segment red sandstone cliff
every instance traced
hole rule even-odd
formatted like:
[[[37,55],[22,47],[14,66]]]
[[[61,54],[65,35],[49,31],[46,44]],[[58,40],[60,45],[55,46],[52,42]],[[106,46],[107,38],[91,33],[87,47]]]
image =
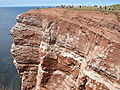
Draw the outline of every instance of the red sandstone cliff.
[[[22,80],[22,90],[120,90],[120,32],[120,23],[118,23],[116,18],[114,14],[108,13],[98,12],[76,11],[64,9],[45,9],[41,10],[31,10],[17,17],[17,21],[16,25],[12,28],[11,33],[14,42],[11,50],[14,60],[15,65],[18,70]]]

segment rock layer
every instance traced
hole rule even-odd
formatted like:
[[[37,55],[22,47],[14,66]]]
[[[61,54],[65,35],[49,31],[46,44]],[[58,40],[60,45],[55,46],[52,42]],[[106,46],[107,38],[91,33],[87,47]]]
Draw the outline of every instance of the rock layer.
[[[120,25],[117,21],[115,15],[110,13],[81,11],[77,11],[65,9],[42,9],[40,10],[31,10],[21,15],[17,15],[17,22],[15,26],[11,29],[11,34],[13,38],[13,42],[11,51],[14,59],[14,63],[21,77],[22,81],[22,87],[21,85],[22,90],[120,90],[120,32]]]

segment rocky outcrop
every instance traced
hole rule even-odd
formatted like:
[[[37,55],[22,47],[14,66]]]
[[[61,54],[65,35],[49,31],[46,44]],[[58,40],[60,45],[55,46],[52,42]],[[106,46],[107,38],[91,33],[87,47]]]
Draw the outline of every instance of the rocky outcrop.
[[[120,32],[120,25],[117,20],[114,14],[109,13],[97,12],[77,11],[65,9],[43,9],[39,10],[31,10],[21,15],[18,15],[16,25],[11,29],[11,34],[13,38],[13,42],[11,51],[14,59],[14,63],[21,77],[22,81],[22,90],[120,90]]]

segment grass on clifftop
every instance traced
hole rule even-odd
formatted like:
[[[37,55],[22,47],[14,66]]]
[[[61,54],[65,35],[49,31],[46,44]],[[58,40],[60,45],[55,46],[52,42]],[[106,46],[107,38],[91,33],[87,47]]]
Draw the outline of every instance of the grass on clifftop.
[[[71,10],[75,10],[88,11],[97,11],[99,10],[95,7],[83,7],[79,8],[70,8]]]
[[[120,4],[116,4],[114,5],[110,5],[113,6],[115,9],[120,10]]]
[[[68,8],[72,10],[76,10],[89,11],[101,11],[114,12],[119,12],[120,14],[120,4],[117,4],[108,6],[107,5],[107,9],[104,8],[104,6],[101,10],[99,9],[98,8],[98,7],[89,6],[78,8]],[[114,7],[114,9],[112,10],[108,10],[109,7]]]
[[[115,13],[118,20],[120,23],[120,4],[117,4],[113,5],[107,6],[107,8],[106,10],[104,6],[102,9],[97,8],[99,7],[94,7],[90,6],[78,8],[69,8],[70,10],[74,10],[87,11],[97,11],[104,12]],[[114,9],[112,10],[107,9],[110,7],[114,7]]]

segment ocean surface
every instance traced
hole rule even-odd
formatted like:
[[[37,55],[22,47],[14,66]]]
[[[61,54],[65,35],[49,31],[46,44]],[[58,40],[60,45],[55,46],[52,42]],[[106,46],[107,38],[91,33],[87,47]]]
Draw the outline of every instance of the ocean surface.
[[[3,87],[7,89],[5,90],[20,90],[20,87],[21,83],[20,78],[15,67],[13,63],[13,60],[11,56],[10,50],[12,42],[12,39],[10,33],[11,28],[15,25],[16,21],[16,17],[17,15],[25,12],[31,9],[35,9],[37,7],[0,7],[0,89],[1,90],[2,87],[3,89]]]

